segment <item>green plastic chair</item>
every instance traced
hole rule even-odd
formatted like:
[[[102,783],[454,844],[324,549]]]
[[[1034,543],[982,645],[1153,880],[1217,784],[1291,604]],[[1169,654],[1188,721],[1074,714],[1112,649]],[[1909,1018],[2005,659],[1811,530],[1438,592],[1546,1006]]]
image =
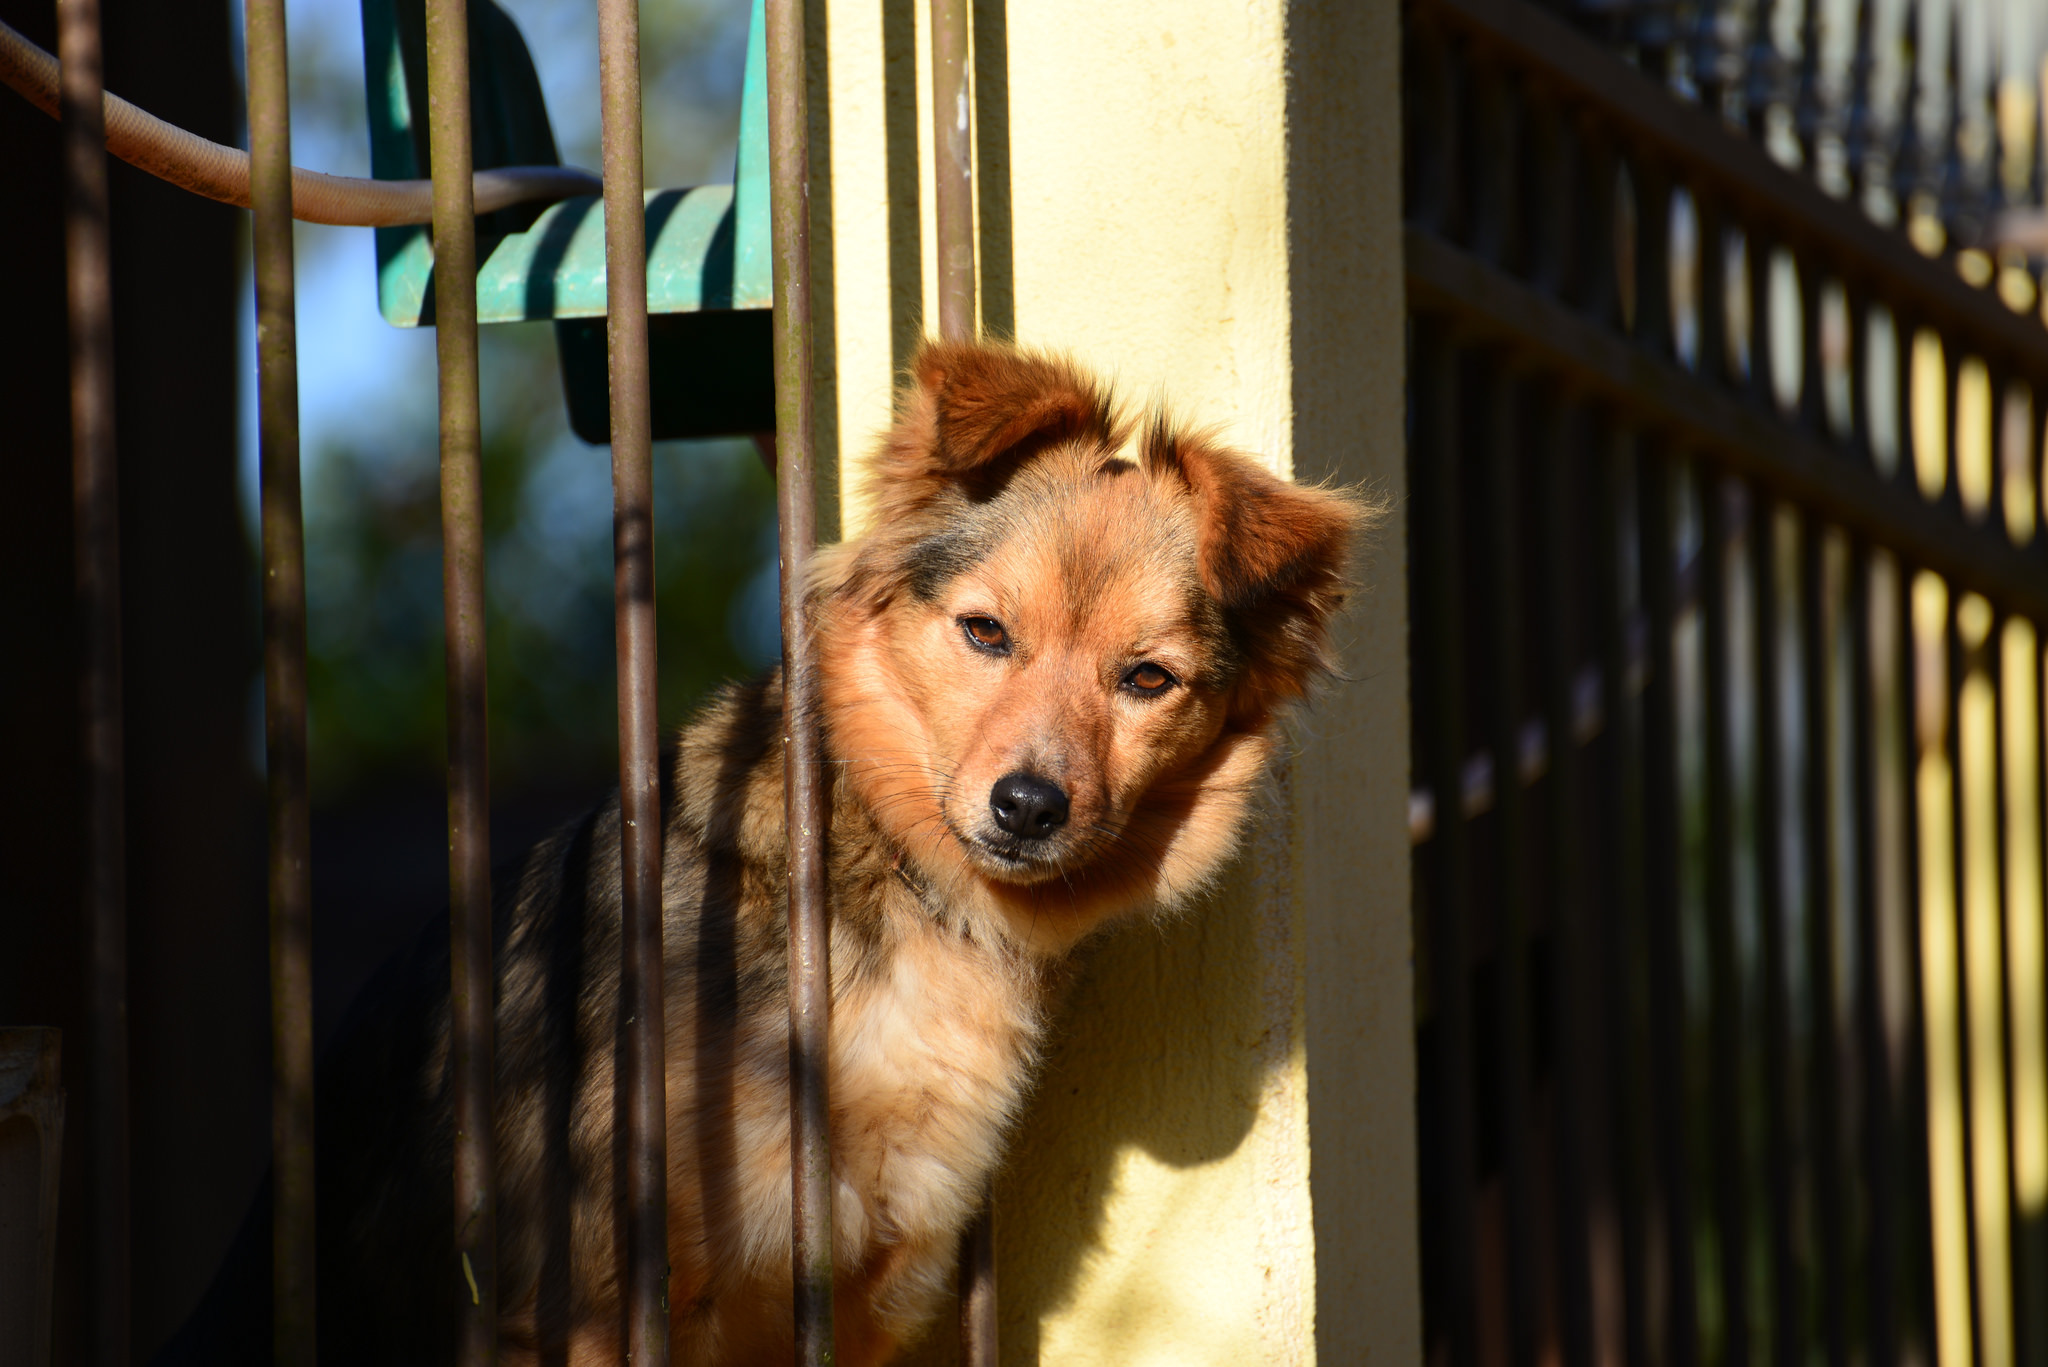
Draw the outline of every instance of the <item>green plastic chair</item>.
[[[755,0],[747,49],[735,183],[647,192],[645,207],[653,436],[658,439],[768,432],[775,426],[770,317],[772,294],[763,4]],[[549,320],[555,325],[571,428],[586,442],[605,443],[610,435],[606,338],[606,275],[603,200],[585,196],[542,207],[520,206],[478,218],[478,321],[483,324]],[[471,0],[469,6],[474,164],[478,170],[511,165],[559,165],[560,161],[535,68],[515,23],[491,0]],[[421,179],[430,173],[425,119],[427,82],[423,0],[361,0],[373,174],[378,179]],[[433,252],[429,228],[420,225],[375,230],[379,307],[395,327],[433,325]]]

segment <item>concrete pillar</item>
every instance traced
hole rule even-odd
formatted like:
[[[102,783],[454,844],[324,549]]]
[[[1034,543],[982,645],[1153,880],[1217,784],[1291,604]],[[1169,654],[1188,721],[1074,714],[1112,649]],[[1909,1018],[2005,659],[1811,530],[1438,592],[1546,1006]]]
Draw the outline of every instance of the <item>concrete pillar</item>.
[[[1421,1361],[1406,790],[1408,779],[1399,137],[1397,0],[975,0],[974,64],[981,316],[985,330],[1072,352],[1141,402],[1156,394],[1294,478],[1365,486],[1397,508],[1371,544],[1342,633],[1346,676],[1298,719],[1264,819],[1219,896],[1164,929],[1128,929],[1088,951],[1079,987],[997,1193],[1004,1361],[1016,1364],[1366,1363],[1416,1367]],[[935,308],[926,5],[920,0],[823,0],[813,24],[813,125],[820,282],[829,298],[818,350],[822,426],[842,475],[838,509],[849,532],[861,526],[857,463],[887,421],[892,384]],[[939,1326],[919,1361],[953,1361],[950,1324]]]

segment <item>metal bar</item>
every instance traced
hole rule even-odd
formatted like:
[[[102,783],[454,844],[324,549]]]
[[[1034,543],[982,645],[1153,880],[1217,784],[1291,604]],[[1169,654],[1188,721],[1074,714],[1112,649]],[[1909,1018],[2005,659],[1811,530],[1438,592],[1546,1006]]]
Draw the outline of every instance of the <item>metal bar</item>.
[[[935,208],[939,335],[949,340],[971,339],[978,331],[973,162],[970,110],[970,25],[966,0],[930,0],[933,99]],[[999,1357],[992,1196],[990,1187],[961,1237],[959,1275],[961,1361],[968,1367],[996,1367]]]
[[[1652,1343],[1649,1215],[1654,1166],[1649,1125],[1651,1077],[1647,951],[1649,835],[1646,808],[1648,769],[1644,753],[1648,709],[1635,705],[1634,595],[1640,579],[1636,439],[1605,413],[1599,419],[1605,439],[1595,450],[1594,593],[1603,696],[1609,719],[1596,786],[1600,826],[1614,834],[1613,856],[1600,860],[1602,932],[1606,962],[1604,1023],[1611,1049],[1613,1174],[1618,1210],[1624,1354],[1627,1367],[1648,1367],[1662,1356]]]
[[[1801,174],[1777,165],[1764,149],[1728,135],[1714,114],[1671,98],[1668,91],[1527,0],[1418,0],[1412,18],[1445,24],[1540,75],[1545,85],[1586,110],[1629,130],[1644,148],[1686,170],[1687,178],[1784,234],[1814,245],[1844,278],[1883,283],[1890,295],[1948,332],[1966,337],[1988,359],[2003,358],[2032,380],[2048,377],[2048,347],[2037,321],[2009,312],[1992,293],[1966,286],[1946,263],[1923,258],[1900,234],[1872,222],[1853,204],[1835,199]]]
[[[966,339],[976,332],[976,289],[974,224],[973,148],[971,139],[969,21],[966,0],[930,0],[934,146],[934,166],[939,332],[946,339]]]
[[[1755,805],[1758,914],[1761,949],[1766,1178],[1772,1362],[1789,1363],[1803,1360],[1808,1337],[1801,1250],[1797,1241],[1800,1152],[1796,1137],[1800,1095],[1788,964],[1790,953],[1786,898],[1787,824],[1783,801],[1785,746],[1780,645],[1784,608],[1777,553],[1777,507],[1765,488],[1750,487],[1749,544],[1753,601],[1756,753]]]
[[[1906,1043],[1906,1080],[1902,1124],[1905,1152],[1903,1171],[1908,1193],[1903,1274],[1907,1287],[1905,1302],[1913,1312],[1912,1334],[1901,1343],[1901,1358],[1934,1361],[1938,1347],[1936,1272],[1933,1255],[1934,1221],[1932,1170],[1927,1123],[1930,1086],[1922,897],[1924,879],[1918,779],[1923,747],[1921,712],[1938,701],[1922,698],[1923,688],[1935,688],[1935,681],[1921,679],[1912,599],[1915,564],[1897,556],[1894,613],[1898,653],[1894,663],[1900,696],[1896,738],[1902,754],[1902,848],[1904,869],[1906,985],[1910,1011]],[[1902,459],[1900,479],[1910,481],[1910,462]]]
[[[461,1367],[483,1367],[497,1360],[497,1335],[492,953],[485,574],[469,44],[466,0],[428,0],[425,8],[432,190],[447,705],[450,980],[450,1087],[454,1117],[453,1244],[460,1263],[447,1281],[458,1307],[456,1357]]]
[[[621,1284],[626,1360],[638,1367],[664,1367],[669,1359],[665,1041],[661,887],[663,817],[660,798],[651,432],[638,0],[598,0],[614,525],[622,882],[620,1024],[623,1103]],[[770,50],[772,107],[774,46],[771,8]]]
[[[1548,845],[1552,943],[1550,978],[1555,1013],[1553,1170],[1559,1343],[1564,1367],[1592,1367],[1596,1357],[1596,1277],[1592,1231],[1594,1202],[1611,1210],[1611,1187],[1594,1196],[1599,1124],[1605,1098],[1596,1078],[1604,1042],[1597,1033],[1594,1010],[1603,976],[1596,939],[1594,891],[1585,844],[1596,828],[1586,788],[1588,768],[1575,696],[1578,660],[1585,645],[1587,586],[1580,572],[1584,557],[1585,417],[1584,411],[1566,401],[1553,404],[1540,427],[1541,585],[1535,601],[1541,605],[1542,698],[1550,746],[1548,777],[1550,789],[1542,831]],[[1605,702],[1605,730],[1610,736],[1622,726],[1620,699]]]
[[[307,789],[305,591],[300,472],[286,25],[284,0],[251,0],[245,5],[249,136],[251,151],[254,267],[258,323],[260,455],[273,1052],[274,1322],[276,1361],[310,1365],[315,1355],[315,1207],[309,805]]]
[[[1485,566],[1489,573],[1483,597],[1489,661],[1480,666],[1487,731],[1495,758],[1494,849],[1494,951],[1498,988],[1493,1047],[1497,1060],[1501,1168],[1504,1176],[1507,1362],[1513,1367],[1533,1367],[1540,1350],[1539,1258],[1535,1228],[1534,1137],[1538,1132],[1532,1099],[1531,1038],[1535,1024],[1529,997],[1529,854],[1527,801],[1517,762],[1524,711],[1521,601],[1526,581],[1520,531],[1522,508],[1520,444],[1523,418],[1520,385],[1496,356],[1482,361],[1488,418],[1479,489],[1484,490]],[[1556,736],[1549,747],[1553,753],[1569,746],[1564,736]]]
[[[1813,1274],[1809,1283],[1816,1297],[1812,1322],[1824,1360],[1836,1367],[1846,1367],[1848,1351],[1845,1297],[1848,1244],[1842,1186],[1844,1169],[1842,1081],[1855,1062],[1840,1033],[1842,984],[1837,981],[1838,950],[1834,931],[1837,878],[1830,768],[1832,694],[1829,683],[1835,623],[1826,569],[1826,523],[1809,514],[1800,527],[1799,677],[1803,691],[1804,761],[1803,809],[1808,983],[1810,995],[1806,1094],[1812,1116],[1809,1132]]]
[[[1962,694],[1970,669],[1970,652],[1962,640],[1957,621],[1962,595],[1952,583],[1948,587],[1941,629],[1941,651],[1944,658],[1941,741],[1947,764],[1949,840],[1950,933],[1955,950],[1949,987],[1955,993],[1956,1047],[1953,1065],[1959,1077],[1960,1155],[1963,1236],[1959,1259],[1967,1270],[1968,1291],[1961,1312],[1974,1367],[1991,1367],[1984,1359],[1984,1326],[1979,1317],[1982,1305],[1979,1230],[1976,1200],[1978,1174],[1975,1164],[1975,1086],[1980,1080],[1972,1067],[1973,1028],[1970,972],[1970,888],[1966,785],[1962,728]],[[1953,464],[1944,496],[1954,497]],[[1948,390],[1952,401],[1955,391],[1952,360]]]
[[[961,1367],[997,1367],[999,1360],[999,1333],[994,1236],[994,1213],[990,1193],[985,1190],[980,1208],[961,1236],[958,1275],[960,1355]]]
[[[796,1360],[807,1367],[830,1363],[834,1344],[831,1152],[828,1100],[829,1068],[830,956],[826,849],[828,815],[818,714],[815,648],[805,616],[803,591],[816,536],[808,152],[803,0],[767,0],[766,15],[774,277],[774,357],[782,598],[781,605],[785,815],[789,846],[789,920],[792,1250]]]
[[[1450,1340],[1447,1367],[1478,1367],[1477,1187],[1477,1171],[1468,833],[1461,803],[1439,801],[1434,836],[1422,855],[1428,900],[1435,1138],[1433,1164],[1437,1217],[1428,1233],[1436,1255],[1433,1279]],[[1414,333],[1415,439],[1410,456],[1415,562],[1416,697],[1428,702],[1416,744],[1419,767],[1437,794],[1458,793],[1465,754],[1465,658],[1460,511],[1461,376],[1459,352],[1434,320],[1418,319]]]
[[[1676,708],[1676,592],[1671,457],[1652,449],[1639,460],[1637,479],[1643,591],[1649,624],[1649,674],[1644,702],[1645,912],[1648,934],[1650,1087],[1653,1147],[1656,1158],[1656,1203],[1660,1210],[1665,1316],[1662,1358],[1671,1367],[1695,1367],[1700,1355],[1686,1091],[1683,1021],[1685,982],[1680,931],[1681,806]]]
[[[1886,897],[1887,859],[1882,846],[1880,785],[1897,782],[1888,765],[1877,676],[1882,670],[1889,686],[1896,687],[1896,662],[1877,659],[1872,555],[1867,543],[1851,543],[1846,604],[1850,627],[1851,782],[1854,811],[1852,866],[1858,871],[1855,921],[1858,944],[1855,1018],[1860,1052],[1860,1190],[1865,1217],[1862,1335],[1870,1367],[1897,1367],[1899,1361],[1898,1292],[1901,1237],[1900,1144],[1902,1059],[1896,1058],[1886,1019],[1891,1005],[1887,985],[1903,967],[1892,960],[1898,944],[1887,933],[1886,908],[1903,909],[1902,888]]]
[[[1473,340],[1500,340],[1529,351],[1642,422],[1680,429],[1738,474],[1769,484],[1777,493],[1952,579],[2038,621],[2048,621],[2048,537],[2023,550],[1981,532],[1918,497],[1906,460],[1904,477],[1890,480],[1844,459],[1839,449],[1732,395],[1715,391],[1672,363],[1425,232],[1411,228],[1405,235],[1405,264],[1411,310],[1452,312]]]
[[[60,97],[66,185],[65,220],[73,459],[74,574],[83,792],[83,913],[90,1031],[87,1185],[94,1313],[91,1360],[105,1367],[126,1367],[130,1357],[130,1222],[124,740],[117,454],[115,444],[109,201],[104,134],[100,0],[59,0]]]
[[[1729,485],[1711,466],[1694,474],[1702,515],[1700,598],[1704,640],[1705,940],[1711,1049],[1707,1080],[1711,1109],[1707,1127],[1712,1147],[1711,1188],[1723,1325],[1722,1362],[1728,1367],[1746,1367],[1752,1342],[1746,1181],[1749,1167],[1744,1118],[1744,1029],[1735,906],[1737,798],[1734,777],[1732,630],[1728,585],[1733,537]]]

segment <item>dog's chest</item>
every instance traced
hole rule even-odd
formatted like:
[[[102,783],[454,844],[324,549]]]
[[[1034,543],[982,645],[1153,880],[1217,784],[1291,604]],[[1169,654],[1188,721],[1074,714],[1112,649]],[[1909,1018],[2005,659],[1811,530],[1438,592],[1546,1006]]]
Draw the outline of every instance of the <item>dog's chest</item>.
[[[899,942],[880,971],[864,974],[834,1001],[831,1034],[835,1161],[843,1193],[858,1197],[870,1241],[913,1243],[951,1231],[972,1207],[1026,1086],[1042,1030],[1035,995],[991,955],[936,927]]]

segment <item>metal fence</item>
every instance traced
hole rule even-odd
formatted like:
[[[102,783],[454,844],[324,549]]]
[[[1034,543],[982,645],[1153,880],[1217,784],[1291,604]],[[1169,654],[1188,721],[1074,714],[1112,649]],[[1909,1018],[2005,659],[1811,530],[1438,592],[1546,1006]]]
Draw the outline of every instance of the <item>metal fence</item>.
[[[273,1249],[275,1356],[280,1363],[314,1361],[317,1343],[305,566],[299,448],[292,218],[385,225],[419,220],[379,187],[293,172],[283,0],[248,0],[246,45],[249,129],[246,183],[236,154],[174,130],[160,130],[186,151],[139,165],[254,212],[273,1040]],[[628,1362],[662,1364],[670,1359],[660,759],[657,740],[649,328],[642,168],[638,0],[599,0],[622,845],[619,1283],[625,1310],[622,1352]],[[448,704],[454,1239],[468,1296],[451,1294],[459,1318],[456,1359],[481,1365],[498,1355],[482,447],[471,28],[465,0],[425,0]],[[98,0],[60,0],[62,94],[48,56],[0,25],[0,75],[66,123],[82,709],[95,1092],[91,1109],[96,1362],[129,1358],[125,990],[119,605],[117,593],[105,153]],[[790,833],[789,928],[793,1290],[797,1361],[830,1362],[833,1350],[831,1160],[828,1105],[829,934],[824,839],[828,826],[812,644],[795,588],[816,545],[804,0],[766,0],[767,131],[770,149],[775,435],[782,598],[785,819]],[[976,331],[972,149],[965,119],[941,126],[936,145],[941,333],[958,339]],[[996,1362],[992,1213],[985,1206],[960,1243],[960,1342],[963,1363]],[[931,0],[935,108],[968,108],[969,22],[966,0]],[[135,127],[155,122],[110,99],[105,103],[136,144]],[[550,197],[587,189],[587,177],[556,178]],[[210,170],[164,169],[199,148]]]
[[[1918,9],[1841,8],[1854,34],[1830,69],[1819,5],[1808,3],[1787,57],[1772,7],[1625,5],[1558,13],[1522,0],[1412,0],[1406,39],[1415,881],[1427,1344],[1431,1363],[2048,1363],[2048,1005],[2044,1005],[2042,662],[2048,539],[2040,533],[2048,348],[2025,255],[1972,249],[2008,203],[2040,194],[2039,106],[1991,78],[1971,97],[1952,20],[1945,79],[1930,98]]]

